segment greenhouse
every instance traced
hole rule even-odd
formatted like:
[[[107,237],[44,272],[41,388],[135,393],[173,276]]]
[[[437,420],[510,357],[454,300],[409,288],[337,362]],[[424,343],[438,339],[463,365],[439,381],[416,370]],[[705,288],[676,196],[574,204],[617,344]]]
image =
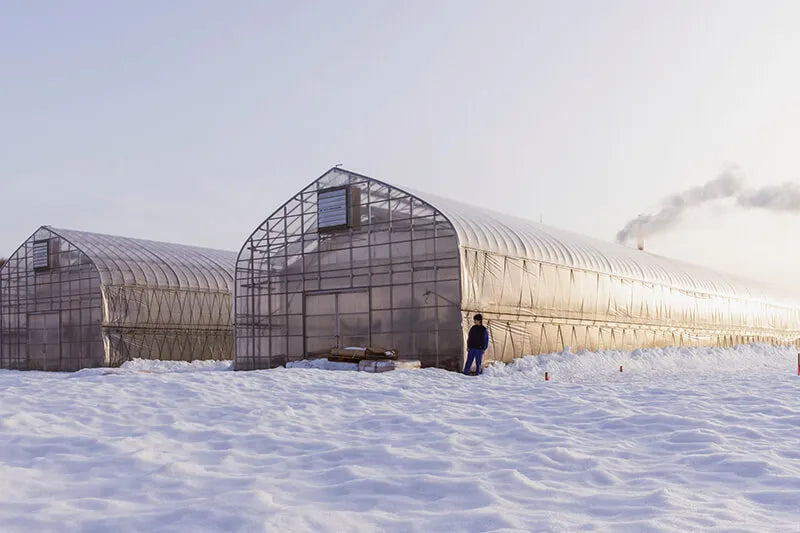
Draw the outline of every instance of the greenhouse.
[[[490,345],[484,361],[508,361],[524,355],[583,349],[627,349],[666,346],[728,346],[755,341],[797,345],[800,339],[800,302],[752,283],[639,250],[588,238],[544,225],[427,194],[417,193],[336,167],[321,176],[275,211],[245,242],[237,260],[235,305],[236,369],[270,368],[303,358],[324,357],[334,348],[374,346],[398,350],[401,356],[419,359],[425,365],[459,370],[464,361],[466,335],[473,313],[482,312],[490,332]]]
[[[237,254],[231,252],[54,228],[43,226],[23,243],[0,270],[0,368],[11,369],[70,371],[88,367],[115,366],[134,358],[174,360],[214,359],[233,359],[232,296],[233,272]]]

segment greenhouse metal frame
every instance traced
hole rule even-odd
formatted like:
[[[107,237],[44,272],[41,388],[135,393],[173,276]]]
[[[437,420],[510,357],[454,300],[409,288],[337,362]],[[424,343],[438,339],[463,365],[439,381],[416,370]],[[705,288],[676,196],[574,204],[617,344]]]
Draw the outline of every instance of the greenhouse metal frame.
[[[482,312],[491,335],[485,361],[509,361],[519,356],[574,349],[627,349],[666,346],[730,346],[754,341],[798,345],[800,337],[800,304],[780,292],[692,265],[432,195],[412,192],[341,168],[333,168],[294,196],[254,231],[240,251],[236,269],[235,313],[236,333],[235,365],[237,369],[270,368],[308,357],[324,357],[333,348],[374,346],[399,350],[401,357],[419,358],[424,366],[460,369],[464,361],[464,339],[474,313]]]
[[[0,368],[70,371],[88,367],[115,366],[134,358],[174,360],[214,359],[233,359],[232,293],[236,254],[232,252],[42,226],[27,239],[0,270]]]

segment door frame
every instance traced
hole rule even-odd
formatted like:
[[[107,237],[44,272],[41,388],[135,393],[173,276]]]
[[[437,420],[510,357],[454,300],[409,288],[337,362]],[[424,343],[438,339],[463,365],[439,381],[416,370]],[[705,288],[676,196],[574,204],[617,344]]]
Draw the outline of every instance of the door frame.
[[[62,321],[61,310],[57,311],[39,311],[27,313],[26,321],[27,341],[28,346],[26,360],[27,366],[30,367],[32,351],[31,347],[37,344],[30,343],[31,327],[31,317],[36,316],[56,315],[58,318],[58,337],[57,346],[58,364],[56,369],[49,368],[47,364],[49,358],[46,351],[43,361],[43,370],[60,370],[61,359],[62,355]],[[52,343],[43,343],[37,345],[39,346],[47,346]],[[49,328],[44,328],[43,331]]]
[[[367,297],[367,333],[368,345],[371,344],[372,332],[371,328],[372,310],[372,292],[368,286],[363,288],[353,288],[331,289],[304,291],[303,294],[302,320],[303,328],[303,358],[307,358],[308,352],[307,319],[307,296],[331,294],[336,295],[334,312],[336,319],[336,331],[335,335],[338,349],[340,342],[339,301],[338,295],[345,293],[366,293]]]

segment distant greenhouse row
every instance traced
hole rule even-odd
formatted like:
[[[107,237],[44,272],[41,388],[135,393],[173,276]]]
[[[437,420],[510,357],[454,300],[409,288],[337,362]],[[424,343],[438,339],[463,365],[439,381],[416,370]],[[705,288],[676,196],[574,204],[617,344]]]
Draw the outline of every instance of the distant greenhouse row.
[[[271,368],[305,358],[324,357],[334,348],[371,346],[398,350],[401,356],[420,360],[424,366],[458,369],[464,365],[466,333],[473,313],[482,312],[491,335],[485,361],[506,361],[525,355],[572,349],[627,349],[675,345],[727,346],[754,341],[800,345],[800,301],[745,281],[656,255],[558,230],[541,224],[395,186],[335,167],[281,205],[247,238],[239,253],[68,230],[42,226],[17,249],[0,269],[0,369],[71,370],[88,367],[115,366],[133,358],[180,360],[234,358],[237,370]]]
[[[134,358],[181,360],[204,359],[232,359],[233,338],[232,301],[234,252],[230,252],[46,227],[39,229],[12,254],[0,272],[0,367],[13,369],[66,370],[103,366],[116,366]]]

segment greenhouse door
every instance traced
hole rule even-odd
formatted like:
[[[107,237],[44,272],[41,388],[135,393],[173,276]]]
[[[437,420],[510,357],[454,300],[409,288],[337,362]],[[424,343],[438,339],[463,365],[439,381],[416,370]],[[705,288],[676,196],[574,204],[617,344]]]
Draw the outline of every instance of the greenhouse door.
[[[28,314],[28,369],[33,370],[60,370],[61,342],[60,312],[51,312],[49,313]]]
[[[355,346],[366,347],[370,343],[369,296],[368,291],[348,291],[342,292],[309,293],[305,297],[305,351],[307,357],[328,355],[331,349]]]

